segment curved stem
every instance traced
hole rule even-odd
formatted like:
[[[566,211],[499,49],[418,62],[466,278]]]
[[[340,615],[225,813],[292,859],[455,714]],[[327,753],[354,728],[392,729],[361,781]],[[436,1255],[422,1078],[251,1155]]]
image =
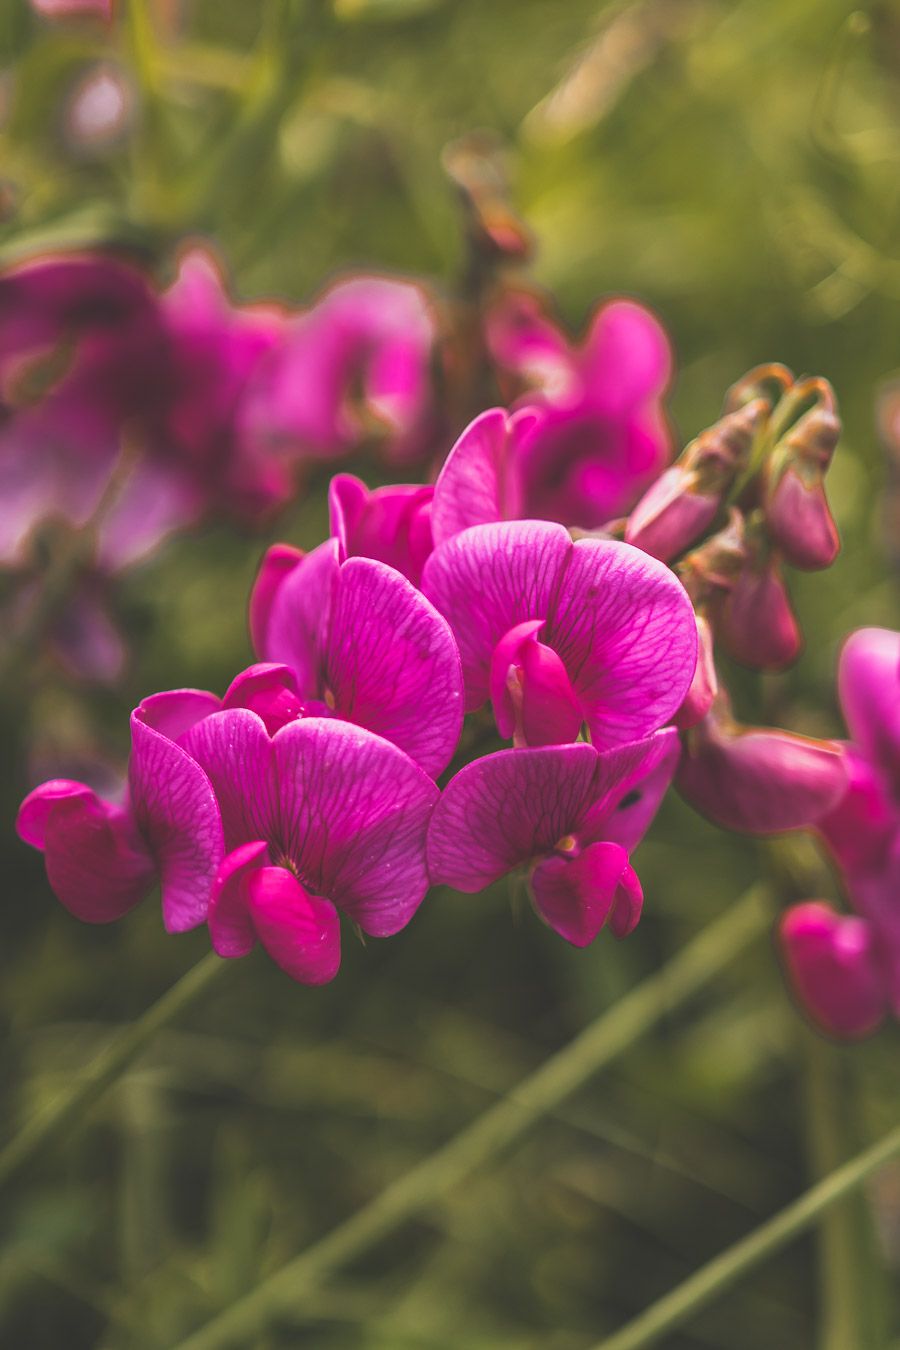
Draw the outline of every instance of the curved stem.
[[[416,1214],[420,1213],[512,1144],[659,1021],[671,1009],[687,1001],[766,928],[769,921],[768,893],[756,886],[682,950],[663,970],[645,980],[497,1103],[437,1151],[392,1183],[378,1196],[182,1343],[176,1350],[220,1350],[224,1347],[244,1347],[276,1317],[300,1305],[311,1290]]]
[[[92,1061],[74,1085],[51,1102],[27,1124],[0,1153],[0,1188],[31,1162],[43,1148],[58,1139],[87,1108],[91,1105],[116,1081],[160,1030],[171,1023],[208,990],[228,964],[211,952],[194,966],[134,1023],[120,1031]]]
[[[764,1260],[810,1227],[824,1213],[863,1184],[869,1176],[900,1154],[900,1128],[899,1124],[879,1141],[832,1173],[746,1237],[724,1251],[616,1333],[596,1345],[593,1350],[643,1350],[685,1323],[689,1318]]]

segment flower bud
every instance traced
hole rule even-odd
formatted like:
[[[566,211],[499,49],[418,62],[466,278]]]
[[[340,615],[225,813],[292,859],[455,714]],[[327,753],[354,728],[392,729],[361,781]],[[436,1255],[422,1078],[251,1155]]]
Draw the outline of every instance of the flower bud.
[[[757,366],[749,371],[728,390],[723,406],[725,413],[731,413],[758,399],[763,399],[771,408],[777,404],[794,382],[794,376],[787,366],[774,362]]]
[[[874,929],[865,919],[836,913],[823,901],[808,901],[794,907],[786,913],[780,925],[779,938],[789,977],[796,995],[823,1030],[838,1038],[859,1038],[873,1031],[885,1017],[888,999],[885,979],[878,957]]]
[[[677,789],[692,806],[719,826],[743,832],[766,835],[811,826],[836,805],[846,786],[846,771],[840,748],[830,742],[815,740],[773,728],[746,728],[733,721],[725,692],[720,692],[708,716],[684,736],[684,751],[676,778]]]
[[[724,416],[690,443],[674,465],[655,482],[637,505],[628,520],[625,540],[663,561],[668,561],[689,546],[713,523],[725,494],[748,461],[757,430],[768,410],[768,405],[763,399],[758,399]]]
[[[716,635],[733,658],[754,669],[779,670],[791,664],[798,656],[802,646],[800,630],[791,606],[778,554],[771,550],[760,520],[751,520],[744,532],[745,557],[738,574],[715,610]]]
[[[789,563],[801,569],[814,570],[829,566],[835,559],[840,547],[839,537],[825,496],[824,477],[840,436],[840,421],[832,411],[815,406],[802,417],[776,447],[768,466],[765,491],[765,516],[771,539],[781,550]]]
[[[452,142],[444,149],[442,160],[445,172],[458,189],[467,218],[470,240],[473,250],[487,257],[511,258],[516,261],[527,261],[533,252],[533,239],[526,226],[516,215],[510,201],[509,188],[500,142],[488,134],[476,132]]]

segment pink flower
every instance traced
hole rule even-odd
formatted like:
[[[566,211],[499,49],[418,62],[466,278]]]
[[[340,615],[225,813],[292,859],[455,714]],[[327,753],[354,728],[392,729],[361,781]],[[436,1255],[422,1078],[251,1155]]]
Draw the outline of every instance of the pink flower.
[[[458,741],[462,720],[462,682],[459,654],[449,626],[431,603],[404,577],[384,563],[365,557],[351,557],[339,563],[339,542],[333,538],[305,557],[293,556],[280,545],[265,557],[250,601],[250,621],[257,652],[264,661],[282,663],[293,671],[302,701],[317,701],[339,717],[368,728],[398,745],[427,772],[435,776],[447,765]]]
[[[31,0],[32,7],[38,13],[49,18],[64,18],[76,16],[93,16],[107,20],[112,20],[114,0]]]
[[[340,474],[332,478],[329,489],[329,500],[332,536],[337,539],[339,560],[343,562],[347,557],[362,556],[382,561],[401,573],[418,587],[425,561],[433,549],[431,517],[434,489],[429,485],[393,485],[369,490],[361,480],[349,474]]]
[[[585,743],[499,751],[466,765],[448,784],[433,814],[428,837],[428,864],[431,881],[468,892],[477,892],[519,866],[528,867],[534,907],[551,928],[576,946],[588,946],[607,922],[617,937],[625,937],[639,921],[642,899],[640,884],[628,856],[648,828],[670,781],[678,755],[677,734],[666,729],[643,741],[600,752]]]
[[[423,590],[450,622],[461,652],[467,712],[479,708],[490,696],[500,733],[520,744],[541,745],[574,740],[586,722],[594,745],[606,747],[642,738],[666,723],[678,711],[691,683],[697,657],[697,630],[690,602],[675,574],[655,560],[623,543],[583,539],[574,544],[563,526],[547,522],[522,521],[472,527],[440,544],[424,566]]]
[[[575,347],[545,318],[533,296],[507,294],[488,320],[488,342],[496,362],[518,376],[531,402],[540,403],[547,415],[514,460],[522,517],[550,519],[589,530],[627,511],[670,458],[673,440],[662,404],[671,378],[672,360],[668,337],[651,311],[630,300],[613,300],[597,309],[582,347]]]
[[[244,430],[264,453],[274,448],[328,460],[345,454],[372,436],[382,440],[391,459],[402,460],[418,455],[430,425],[432,399],[430,368],[437,327],[424,292],[412,283],[389,278],[358,276],[335,284],[288,330],[285,341],[256,382],[244,414]]]
[[[180,691],[177,703],[162,695],[144,701],[131,716],[132,743],[128,792],[122,804],[102,800],[84,783],[55,779],[38,786],[23,802],[16,822],[21,839],[44,852],[48,879],[60,902],[81,920],[94,923],[110,922],[128,912],[158,883],[161,888],[164,925],[170,933],[190,929],[205,921],[212,883],[224,853],[220,811],[207,776],[177,741],[192,724],[219,706],[215,697],[196,691]]]
[[[214,949],[225,958],[246,955],[258,940],[292,979],[316,985],[334,978],[340,962],[339,911],[374,937],[390,936],[407,925],[427,892],[424,839],[438,791],[433,782],[398,747],[355,725],[316,717],[288,723],[270,737],[262,720],[251,711],[235,708],[213,714],[194,726],[185,737],[185,746],[210,779],[222,809],[228,853],[214,879],[208,921]]]

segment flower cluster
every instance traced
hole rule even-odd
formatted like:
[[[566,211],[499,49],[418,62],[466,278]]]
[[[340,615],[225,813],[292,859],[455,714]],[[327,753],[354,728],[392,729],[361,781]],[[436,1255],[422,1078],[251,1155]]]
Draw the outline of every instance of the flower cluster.
[[[208,254],[187,253],[174,284],[160,295],[137,268],[109,257],[67,256],[24,265],[0,277],[0,375],[5,403],[0,459],[9,504],[0,551],[8,565],[20,562],[39,524],[53,514],[93,531],[96,575],[129,565],[168,532],[217,511],[259,520],[291,497],[299,467],[376,444],[391,467],[432,460],[430,480],[372,488],[346,472],[330,480],[330,536],[309,554],[282,543],[265,553],[248,605],[255,660],[223,695],[185,689],[150,695],[134,710],[128,781],[116,801],[66,778],[39,785],[20,808],[19,834],[44,853],[49,881],[64,906],[89,923],[119,918],[158,884],[169,932],[207,923],[215,951],[232,958],[260,942],[287,973],[310,985],[333,979],[340,962],[340,913],[369,935],[385,937],[406,926],[432,885],[473,892],[522,870],[537,915],[574,946],[587,946],[605,926],[622,938],[639,922],[643,891],[630,859],[673,779],[684,797],[718,825],[755,834],[814,828],[831,851],[857,914],[842,917],[818,900],[791,909],[780,930],[792,984],[817,1020],[836,1035],[862,1034],[900,1003],[900,930],[892,913],[900,870],[899,638],[877,629],[855,635],[842,656],[840,690],[853,741],[849,746],[736,722],[723,675],[732,660],[762,671],[784,669],[802,648],[784,569],[825,569],[840,548],[823,481],[841,430],[830,385],[774,365],[754,369],[729,391],[721,417],[669,464],[673,434],[664,407],[672,366],[669,342],[653,314],[624,298],[598,307],[581,342],[571,340],[536,292],[497,278],[495,263],[528,253],[483,160],[459,151],[452,170],[467,202],[470,236],[494,269],[476,285],[477,350],[508,405],[478,413],[444,455],[448,426],[478,382],[459,360],[446,308],[410,281],[357,277],[334,285],[305,313],[231,306]],[[87,648],[86,575],[57,626]]]
[[[0,276],[0,476],[5,504],[0,529],[0,566],[24,579],[21,593],[12,603],[12,620],[33,597],[36,543],[53,523],[91,536],[75,593],[52,633],[55,649],[71,670],[91,678],[114,678],[122,663],[123,647],[103,608],[107,578],[145,557],[166,536],[216,514],[252,524],[264,521],[293,498],[302,467],[346,454],[365,441],[380,443],[389,456],[421,451],[431,415],[430,368],[436,325],[424,293],[410,282],[364,276],[337,283],[306,312],[293,314],[271,304],[237,308],[228,300],[217,263],[199,246],[182,255],[173,285],[159,293],[145,271],[110,254],[62,254],[20,264]]]

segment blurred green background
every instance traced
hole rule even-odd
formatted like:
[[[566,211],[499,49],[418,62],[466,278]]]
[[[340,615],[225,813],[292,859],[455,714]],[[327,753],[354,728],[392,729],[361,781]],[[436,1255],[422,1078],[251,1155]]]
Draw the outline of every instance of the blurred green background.
[[[237,296],[305,303],[335,274],[356,267],[412,272],[451,289],[463,263],[459,212],[439,159],[448,140],[483,127],[506,144],[516,205],[539,239],[535,273],[576,331],[600,296],[627,291],[655,306],[672,334],[679,362],[673,409],[683,440],[716,418],[725,388],[754,363],[775,359],[834,382],[847,429],[828,481],[845,548],[829,573],[792,579],[807,650],[785,677],[732,676],[738,713],[821,734],[839,734],[832,678],[839,639],[864,622],[898,626],[897,539],[890,539],[889,468],[875,428],[876,390],[900,365],[900,6],[875,2],[852,13],[837,0],[642,0],[612,4],[526,0],[196,0],[122,3],[113,26],[40,22],[23,0],[0,3],[0,260],[56,245],[129,243],[168,277],[182,236],[207,236],[226,260]],[[775,906],[791,898],[804,847],[766,849],[715,830],[672,796],[639,854],[646,917],[628,943],[569,949],[500,887],[476,897],[434,892],[408,930],[388,943],[346,944],[343,969],[332,987],[294,986],[260,952],[238,964],[0,1204],[0,1345],[18,1350],[165,1350],[420,1160],[736,901],[756,877],[770,878]],[[766,939],[506,1156],[314,1294],[303,1316],[270,1329],[254,1348],[584,1350],[898,1118],[898,1030],[894,1026],[854,1049],[826,1046],[793,1009]],[[134,651],[126,679],[112,692],[76,686],[39,660],[3,692],[2,891],[0,1100],[7,1134],[207,950],[204,932],[168,939],[153,901],[109,929],[80,926],[51,897],[41,861],[12,834],[15,806],[43,764],[97,752],[127,754],[127,712],[145,692],[181,684],[221,690],[250,658],[244,603],[264,543],[223,528],[178,540],[120,583],[116,607]],[[900,1345],[900,1172],[895,1168],[815,1235],[795,1244],[666,1341],[671,1350],[879,1350]],[[118,144],[85,151],[64,135],[67,100],[98,59],[131,81],[133,126]],[[311,547],[327,526],[322,484],[272,534]]]

